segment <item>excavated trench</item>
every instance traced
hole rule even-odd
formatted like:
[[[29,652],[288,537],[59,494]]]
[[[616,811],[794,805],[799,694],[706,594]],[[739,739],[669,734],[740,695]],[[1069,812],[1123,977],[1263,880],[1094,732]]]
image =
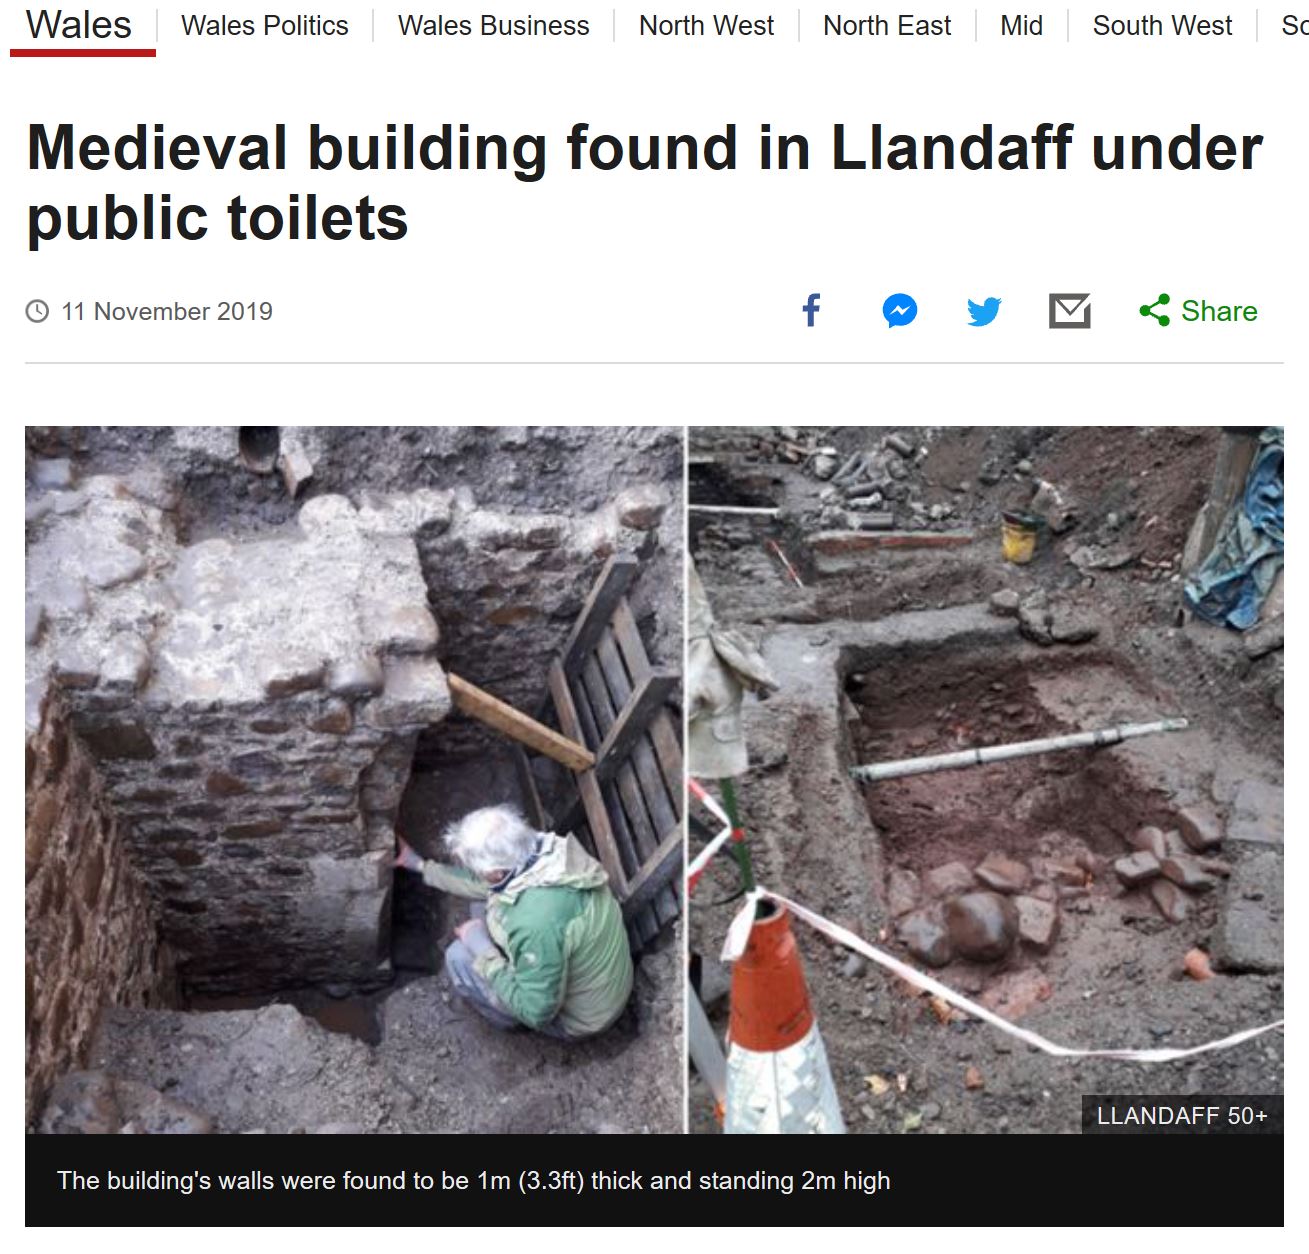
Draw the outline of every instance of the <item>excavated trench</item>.
[[[425,856],[441,856],[441,829],[473,808],[507,801],[530,813],[506,741],[451,707],[443,673],[454,673],[534,714],[549,669],[606,558],[623,550],[643,558],[653,588],[631,594],[651,655],[666,655],[681,618],[676,589],[665,586],[680,543],[676,511],[660,537],[679,447],[655,429],[537,430],[244,428],[29,431],[28,677],[29,681],[29,1119],[58,1071],[86,1057],[99,1018],[98,1051],[121,1067],[151,1066],[133,1006],[262,1016],[289,1005],[331,1032],[376,1047],[389,1035],[402,1044],[423,1020],[452,1058],[475,1023],[450,1024],[440,956],[462,907],[390,866],[398,830]],[[82,837],[66,828],[70,801],[93,814],[107,846],[105,878],[79,900],[61,858]],[[570,808],[571,773],[541,758],[532,769],[548,821]],[[110,969],[103,957],[124,917],[147,968]],[[670,1015],[675,988],[658,985],[622,1036],[656,1030],[649,1011]],[[168,1030],[178,1035],[225,1022],[224,1014],[181,1015]],[[103,578],[84,556],[102,537],[116,568]],[[53,812],[53,830],[38,834],[58,855],[34,848],[32,821]],[[574,1116],[572,1106],[539,1111],[543,1128]],[[67,722],[44,731],[56,708]],[[115,660],[126,639],[130,666]]]
[[[1001,1010],[1022,1014],[1076,974],[1118,961],[1145,970],[1176,960],[1176,924],[1212,926],[1224,865],[1190,847],[1182,833],[1194,834],[1195,810],[1176,803],[1180,785],[1167,755],[1181,747],[1203,762],[1203,729],[1161,734],[1177,741],[1167,746],[1137,742],[1112,750],[1075,749],[861,785],[864,801],[879,838],[882,868],[879,897],[896,939],[913,960],[945,969],[947,976]],[[1048,654],[1025,659],[1003,649],[959,650],[941,656],[906,649],[899,665],[849,677],[844,688],[857,716],[849,724],[853,757],[860,763],[883,762],[1044,738],[1122,722],[1142,722],[1178,713],[1176,699],[1159,691],[1111,651]],[[963,895],[997,892],[1017,907],[1018,923],[997,959],[976,959],[951,944],[950,903]],[[1113,864],[1137,852],[1138,833],[1151,827],[1169,851],[1197,872],[1189,889],[1158,878],[1131,888],[1116,873]]]

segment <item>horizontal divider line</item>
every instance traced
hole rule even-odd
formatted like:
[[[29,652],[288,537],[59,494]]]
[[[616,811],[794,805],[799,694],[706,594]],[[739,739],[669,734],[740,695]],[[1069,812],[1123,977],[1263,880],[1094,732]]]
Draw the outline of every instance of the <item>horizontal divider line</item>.
[[[97,49],[11,48],[8,55],[12,58],[77,58],[81,59],[94,58],[156,58],[156,49]]]
[[[526,367],[601,367],[605,366],[678,367],[698,366],[735,367],[803,367],[864,366],[920,367],[1039,366],[1067,367],[1076,366],[1229,367],[1236,366],[1265,367],[1286,365],[1279,360],[1228,361],[1144,360],[993,360],[979,361],[957,360],[915,361],[883,360],[821,360],[789,361],[767,360],[491,360],[483,361],[451,360],[151,360],[27,360],[26,366],[230,366],[394,367],[399,366]]]

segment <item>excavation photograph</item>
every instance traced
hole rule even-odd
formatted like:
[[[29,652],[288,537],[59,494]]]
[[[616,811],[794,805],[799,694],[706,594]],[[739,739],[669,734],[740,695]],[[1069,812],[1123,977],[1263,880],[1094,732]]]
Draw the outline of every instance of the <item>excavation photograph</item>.
[[[835,427],[692,427],[689,442],[687,769],[692,781],[688,856],[690,1124],[693,1133],[797,1131],[895,1134],[1080,1132],[1083,1094],[1279,1094],[1283,1092],[1283,447],[1280,427]]]
[[[683,1130],[683,713],[684,431],[671,427],[390,426],[26,427],[26,1124],[35,1133],[674,1133]]]

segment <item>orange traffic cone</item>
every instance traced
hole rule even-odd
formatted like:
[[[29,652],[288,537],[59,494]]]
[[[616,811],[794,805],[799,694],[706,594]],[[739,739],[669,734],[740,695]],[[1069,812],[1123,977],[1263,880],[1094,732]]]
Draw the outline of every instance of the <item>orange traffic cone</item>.
[[[755,918],[745,950],[733,965],[724,1132],[739,1134],[772,1133],[845,1133],[845,1129],[824,1046],[809,1000],[801,960],[785,908],[772,902],[763,902]]]

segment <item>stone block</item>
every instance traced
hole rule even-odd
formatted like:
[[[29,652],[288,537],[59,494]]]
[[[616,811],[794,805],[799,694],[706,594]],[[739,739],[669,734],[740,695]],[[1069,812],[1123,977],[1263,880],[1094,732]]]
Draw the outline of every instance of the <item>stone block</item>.
[[[150,674],[151,664],[150,651],[145,641],[134,632],[117,633],[110,641],[101,659],[100,670],[101,684],[111,691],[134,692],[143,687]]]
[[[1223,825],[1217,814],[1210,808],[1198,804],[1189,806],[1178,811],[1175,816],[1178,829],[1189,847],[1198,852],[1206,852],[1219,846],[1224,838]]]
[[[347,735],[354,727],[354,716],[351,708],[345,701],[333,700],[325,704],[321,711],[310,721],[309,726],[311,730],[318,733],[339,736]]]
[[[263,838],[277,834],[284,830],[284,825],[281,819],[267,818],[258,820],[232,824],[223,828],[223,836],[229,839],[239,840]]]
[[[1216,879],[1204,871],[1193,858],[1178,856],[1165,859],[1161,865],[1161,874],[1180,887],[1192,893],[1211,891],[1216,885]]]
[[[1253,778],[1244,778],[1240,783],[1235,792],[1228,816],[1227,835],[1230,840],[1261,844],[1281,845],[1283,841],[1283,812],[1284,800],[1282,786]]]
[[[1275,850],[1259,852],[1243,860],[1234,870],[1223,897],[1214,946],[1214,966],[1223,971],[1273,973],[1283,969],[1283,860]]]
[[[432,651],[438,643],[438,631],[435,619],[426,605],[407,602],[399,603],[377,603],[370,600],[365,603],[362,614],[365,642],[384,654],[420,654]]]
[[[669,504],[668,494],[662,486],[651,484],[633,486],[625,490],[614,500],[619,524],[628,529],[644,531],[651,530],[658,526]]]
[[[157,754],[155,743],[143,724],[136,720],[100,722],[78,726],[81,737],[94,756],[102,760],[130,760],[141,761],[155,758]]]
[[[977,879],[987,887],[997,892],[1010,893],[1019,893],[1028,885],[1031,875],[1029,867],[1025,864],[997,852],[991,852],[975,869],[974,873]]]
[[[328,674],[327,687],[335,696],[353,698],[373,696],[383,691],[385,679],[382,665],[376,657],[370,654],[363,654],[357,656],[339,659],[332,663]]]
[[[73,642],[62,646],[52,662],[51,673],[53,678],[62,688],[83,689],[96,687],[100,679],[99,662],[84,645]]]
[[[1185,921],[1189,912],[1189,900],[1186,893],[1172,881],[1160,876],[1150,882],[1149,890],[1151,897],[1165,919],[1173,924]]]
[[[385,685],[383,693],[364,706],[364,718],[369,725],[383,730],[427,726],[441,721],[449,714],[451,703],[445,673],[438,663],[431,659],[402,657],[390,661],[385,668]]]
[[[307,654],[280,653],[262,660],[258,668],[260,684],[266,696],[276,699],[319,688],[324,681],[326,669],[323,659]]]
[[[969,891],[975,883],[972,871],[963,862],[952,862],[935,868],[925,873],[923,880],[923,886],[928,896],[939,897],[950,896]]]
[[[1144,826],[1133,831],[1127,838],[1127,842],[1132,848],[1149,853],[1160,862],[1169,855],[1170,851],[1163,831],[1156,826]]]
[[[1048,951],[1057,940],[1060,918],[1058,908],[1055,904],[1029,896],[1014,897],[1014,905],[1018,913],[1018,934],[1021,941],[1042,952]]]
[[[1161,866],[1160,860],[1151,852],[1144,850],[1139,850],[1133,854],[1119,858],[1113,864],[1114,871],[1121,882],[1129,888],[1134,888],[1155,878],[1160,874]]]

